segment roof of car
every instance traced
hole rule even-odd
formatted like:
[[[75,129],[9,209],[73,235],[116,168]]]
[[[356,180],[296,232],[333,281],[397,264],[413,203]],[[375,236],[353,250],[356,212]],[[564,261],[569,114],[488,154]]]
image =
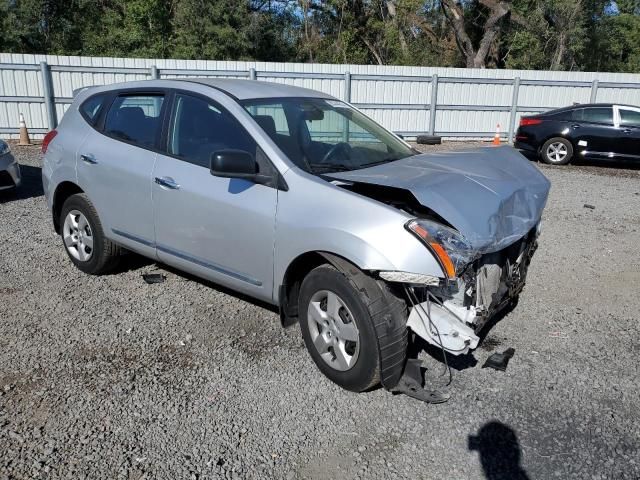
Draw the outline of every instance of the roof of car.
[[[611,103],[586,103],[582,104],[578,103],[566,107],[562,107],[555,109],[553,109],[546,113],[553,112],[557,112],[571,110],[579,108],[594,107],[612,107],[615,105],[625,107],[639,108],[632,105],[616,103],[615,104]]]
[[[224,92],[239,100],[270,98],[298,97],[334,98],[327,94],[313,90],[284,84],[252,80],[232,79],[192,78],[180,80],[188,82],[203,84]]]

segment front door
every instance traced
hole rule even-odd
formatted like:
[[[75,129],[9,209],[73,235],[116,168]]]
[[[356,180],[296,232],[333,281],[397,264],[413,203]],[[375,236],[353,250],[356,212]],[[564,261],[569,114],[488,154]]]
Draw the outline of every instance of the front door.
[[[177,93],[174,98],[169,124],[166,155],[158,155],[153,175],[154,180],[153,193],[156,233],[156,244],[159,258],[164,262],[221,284],[268,301],[272,298],[274,236],[278,189],[238,179],[221,178],[211,175],[209,165],[211,154],[217,150],[230,149],[248,151],[254,156],[262,154],[256,143],[233,116],[212,100],[203,97]]]
[[[640,108],[624,107],[618,107],[620,136],[622,158],[633,160],[640,160]]]
[[[81,145],[77,162],[78,181],[96,208],[102,223],[105,235],[134,250],[151,256],[155,256],[151,177],[156,156],[152,149],[159,137],[161,112],[164,99],[163,94],[144,94],[129,93],[119,95],[115,98],[105,116],[99,131],[92,130]]]

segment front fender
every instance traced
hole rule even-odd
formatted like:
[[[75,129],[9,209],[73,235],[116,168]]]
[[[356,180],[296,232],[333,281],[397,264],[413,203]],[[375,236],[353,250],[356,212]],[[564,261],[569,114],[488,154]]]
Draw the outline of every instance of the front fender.
[[[301,255],[311,252],[327,252],[345,258],[363,270],[383,270],[402,271],[440,277],[445,276],[438,262],[424,245],[403,227],[412,217],[406,213],[377,201],[343,189],[321,179],[305,174],[295,173],[292,168],[286,175],[289,191],[279,192],[274,254],[274,300],[289,265]]]

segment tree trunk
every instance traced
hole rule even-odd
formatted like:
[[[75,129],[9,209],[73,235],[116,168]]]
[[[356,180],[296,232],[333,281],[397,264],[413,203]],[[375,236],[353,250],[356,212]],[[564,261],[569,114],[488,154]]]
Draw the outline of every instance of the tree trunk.
[[[483,27],[483,35],[477,47],[475,47],[467,32],[464,17],[464,12],[463,7],[454,0],[442,0],[441,4],[445,16],[453,28],[458,48],[465,58],[467,68],[485,68],[486,64],[486,60],[491,48],[498,36],[501,30],[501,21],[508,16],[511,10],[511,5],[510,0],[479,0],[479,3],[483,5],[489,9],[490,13]]]
[[[409,54],[408,47],[405,35],[403,31],[397,16],[397,8],[396,6],[397,0],[386,0],[386,7],[388,15],[391,19],[395,28],[396,28],[402,53],[405,57]]]
[[[368,41],[366,37],[362,37],[362,39],[365,44],[371,53],[374,57],[378,65],[384,65],[384,60],[383,62],[382,58],[370,41]]]

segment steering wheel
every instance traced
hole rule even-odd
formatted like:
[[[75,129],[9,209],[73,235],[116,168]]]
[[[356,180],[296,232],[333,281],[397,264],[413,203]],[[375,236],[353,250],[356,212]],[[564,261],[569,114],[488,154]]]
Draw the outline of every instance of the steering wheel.
[[[330,163],[331,158],[335,156],[335,155],[339,153],[343,153],[346,161],[345,163],[353,163],[349,159],[352,148],[348,143],[344,142],[340,142],[335,145],[325,154],[320,163]]]

